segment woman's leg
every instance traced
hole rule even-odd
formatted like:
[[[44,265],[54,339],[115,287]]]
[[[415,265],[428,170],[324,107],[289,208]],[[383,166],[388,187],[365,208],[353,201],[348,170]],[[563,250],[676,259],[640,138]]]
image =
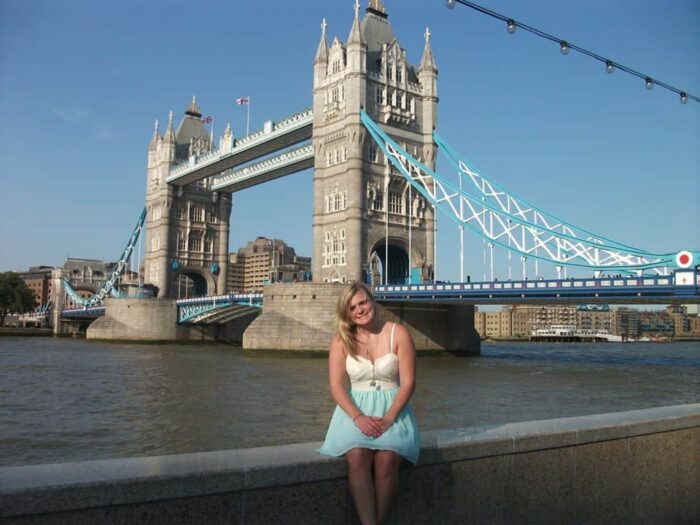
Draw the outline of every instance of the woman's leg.
[[[362,525],[376,525],[375,490],[372,475],[372,468],[374,456],[374,451],[360,448],[355,448],[348,451],[345,455],[348,466],[348,480],[350,489],[360,521]]]
[[[377,523],[382,523],[386,517],[398,490],[399,467],[401,462],[401,456],[392,451],[383,451],[377,450],[374,456],[376,507]]]

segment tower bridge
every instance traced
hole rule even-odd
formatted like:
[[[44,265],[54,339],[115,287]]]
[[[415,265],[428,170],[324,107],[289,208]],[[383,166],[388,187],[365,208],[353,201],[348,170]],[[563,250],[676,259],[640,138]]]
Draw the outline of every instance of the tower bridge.
[[[605,272],[620,272],[637,280],[639,290],[630,285],[589,292],[612,302],[617,299],[638,302],[683,296],[685,302],[697,302],[700,294],[695,271],[678,294],[671,288],[678,283],[645,283],[639,280],[650,273],[666,275],[676,261],[683,268],[689,268],[700,252],[685,252],[682,265],[674,254],[655,254],[588,232],[533,206],[474,169],[437,132],[438,70],[428,29],[419,64],[411,64],[391,26],[386,8],[380,0],[371,0],[363,15],[357,1],[347,40],[328,39],[325,19],[313,62],[313,107],[273,122],[244,137],[234,137],[229,125],[215,146],[202,121],[202,113],[194,97],[176,130],[172,112],[163,135],[157,123],[148,148],[145,221],[145,252],[142,279],[157,290],[159,300],[179,300],[183,281],[194,287],[195,295],[208,296],[195,306],[180,302],[180,322],[225,319],[215,297],[225,296],[232,193],[313,167],[313,286],[359,280],[378,286],[379,297],[401,317],[410,303],[460,303],[459,318],[443,309],[425,314],[419,323],[425,335],[435,314],[465,325],[474,303],[532,298],[557,301],[583,297],[588,288],[602,287]],[[524,279],[508,288],[493,275],[489,283],[442,286],[435,282],[435,211],[444,212],[461,230],[470,229],[486,241],[491,252],[498,246],[521,258]],[[249,329],[252,348],[269,336],[265,323],[283,327],[289,308],[328,308],[330,303],[316,300],[326,293],[315,287],[311,293],[266,296],[264,313]],[[560,279],[542,285],[525,283],[525,266],[528,259],[554,265],[559,273],[567,267],[591,269],[595,274],[592,286]],[[443,152],[459,177],[458,186],[436,172],[437,151]],[[311,327],[323,336],[320,309],[315,319],[294,321],[290,334],[299,326]],[[209,318],[206,304],[218,312]],[[664,288],[663,293],[651,292],[655,285]],[[292,302],[303,296],[307,303]]]

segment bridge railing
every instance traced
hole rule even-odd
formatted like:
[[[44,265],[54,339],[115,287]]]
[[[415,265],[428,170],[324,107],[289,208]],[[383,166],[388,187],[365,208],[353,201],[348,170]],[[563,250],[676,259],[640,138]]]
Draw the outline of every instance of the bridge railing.
[[[199,297],[195,298],[181,299],[176,302],[178,311],[178,323],[192,322],[196,318],[209,313],[236,305],[242,306],[261,307],[263,294],[224,294],[226,295]]]
[[[502,298],[559,298],[576,297],[641,298],[661,295],[668,297],[686,298],[695,302],[700,299],[700,272],[677,272],[673,275],[667,276],[584,278],[542,280],[491,281],[456,283],[409,284],[382,285],[373,287],[378,298],[391,297],[420,298],[428,296],[435,296],[457,298],[464,298],[468,297],[493,299]],[[681,275],[693,274],[693,279],[688,281]]]

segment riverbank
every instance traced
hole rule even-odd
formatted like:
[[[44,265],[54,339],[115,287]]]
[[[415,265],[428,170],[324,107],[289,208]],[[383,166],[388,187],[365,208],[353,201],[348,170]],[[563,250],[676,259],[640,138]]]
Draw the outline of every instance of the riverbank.
[[[52,329],[48,328],[26,328],[4,327],[0,327],[0,336],[10,336],[33,337],[49,337],[53,335]]]
[[[423,435],[420,461],[416,467],[404,463],[401,470],[400,491],[388,523],[526,523],[549,522],[574,523],[697,523],[700,519],[700,501],[697,497],[700,475],[698,448],[700,441],[700,403],[608,414],[427,432]],[[74,463],[0,468],[0,521],[7,524],[116,523],[190,524],[197,523],[347,523],[355,519],[347,484],[345,459],[319,456],[316,442],[252,449]]]

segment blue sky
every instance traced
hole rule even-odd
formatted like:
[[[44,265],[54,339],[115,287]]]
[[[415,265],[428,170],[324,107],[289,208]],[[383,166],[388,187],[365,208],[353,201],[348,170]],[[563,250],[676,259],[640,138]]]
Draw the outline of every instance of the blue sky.
[[[117,259],[144,204],[146,156],[155,118],[165,123],[172,108],[177,122],[194,94],[205,115],[213,115],[216,136],[230,120],[237,135],[245,132],[245,109],[234,104],[237,97],[251,96],[251,129],[310,106],[313,58],[319,41],[321,18],[327,18],[329,36],[347,39],[353,14],[353,0],[262,2],[250,0],[223,1],[49,0],[1,0],[0,9],[0,160],[0,243],[0,271],[25,269],[33,264],[61,265],[67,256]],[[657,87],[647,92],[641,80],[618,71],[607,75],[600,63],[575,53],[560,55],[557,45],[520,30],[508,36],[504,24],[459,5],[453,10],[446,9],[443,0],[385,0],[390,23],[413,64],[420,62],[425,27],[429,25],[439,72],[439,132],[484,173],[526,199],[576,225],[640,248],[663,252],[700,248],[700,103],[679,104],[677,95]],[[589,0],[583,3],[546,0],[480,0],[483,5],[700,97],[700,3],[696,0]],[[234,194],[230,246],[232,252],[259,235],[284,239],[302,255],[311,255],[312,175],[309,171]],[[455,226],[442,218],[438,236],[438,278],[456,280],[459,276],[459,238]],[[484,272],[482,242],[472,235],[466,235],[466,273],[480,279]],[[496,262],[498,276],[508,275],[504,255]],[[448,170],[447,160],[438,159],[438,171]]]

